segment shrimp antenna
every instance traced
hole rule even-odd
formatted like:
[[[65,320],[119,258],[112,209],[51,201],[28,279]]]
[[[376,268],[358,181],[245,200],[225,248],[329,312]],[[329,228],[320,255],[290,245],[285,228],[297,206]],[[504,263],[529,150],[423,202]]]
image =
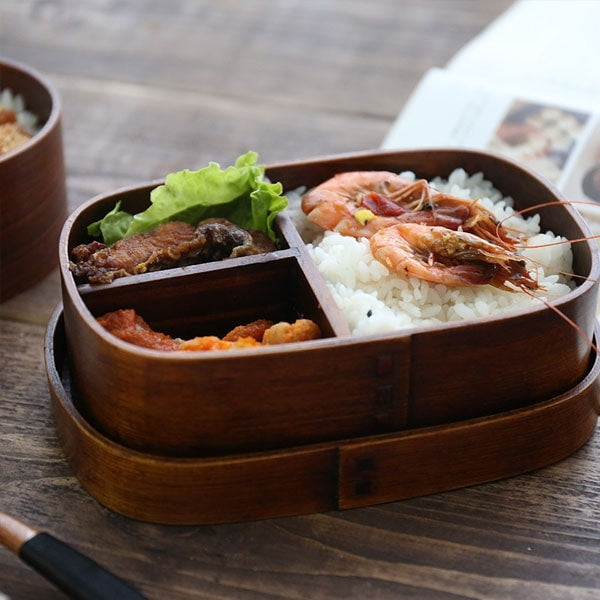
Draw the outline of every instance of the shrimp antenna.
[[[553,200],[555,201],[550,201],[524,208],[519,210],[515,210],[513,214],[508,216],[504,218],[501,222],[508,219],[512,216],[517,215],[522,215],[534,211],[536,211],[541,208],[558,205],[581,205],[594,206],[600,209],[600,204],[597,202],[588,201],[566,200]]]
[[[514,216],[523,215],[541,208],[558,205],[586,205],[593,206],[600,208],[599,204],[595,202],[583,201],[568,201],[556,200],[539,204],[519,210],[505,217],[496,224],[496,232],[498,235],[500,227],[503,227],[505,222]],[[570,243],[575,243],[587,241],[600,238],[600,234],[594,234],[594,235],[573,239],[563,239],[536,245],[522,245],[521,248],[542,248]]]
[[[586,281],[592,281],[596,282],[598,280],[591,280],[588,276],[566,271],[560,270],[554,270],[550,268],[548,264],[544,262],[534,258],[527,256],[526,260],[536,266],[541,267],[545,270],[546,275],[562,275],[569,278],[574,279],[580,279]],[[540,247],[538,246],[524,246],[524,249]],[[541,245],[544,247],[547,245]]]
[[[515,246],[525,249],[543,248],[571,243],[575,243],[588,241],[592,239],[596,239],[600,238],[600,233],[592,236],[573,239],[569,239],[565,238],[554,241],[541,244],[536,244],[532,245],[526,244]]]
[[[586,281],[591,281],[596,282],[599,280],[594,280],[584,275],[581,275],[574,273],[563,271],[558,271],[555,273],[574,279],[578,279]]]
[[[599,351],[598,347],[590,337],[585,333],[581,327],[559,309],[544,298],[537,296],[530,291],[523,287],[521,287],[523,292],[531,297],[541,301],[545,306],[553,311],[566,322],[575,329],[575,330],[587,343],[594,352],[598,353]]]

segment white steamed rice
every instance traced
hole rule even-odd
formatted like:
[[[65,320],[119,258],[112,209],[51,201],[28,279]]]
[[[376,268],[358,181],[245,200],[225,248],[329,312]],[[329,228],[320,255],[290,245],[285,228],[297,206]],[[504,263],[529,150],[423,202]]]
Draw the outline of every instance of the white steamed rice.
[[[353,335],[384,333],[409,328],[489,316],[500,312],[540,304],[538,300],[521,291],[512,292],[501,290],[490,285],[451,287],[393,273],[372,256],[368,238],[357,239],[328,231],[324,233],[309,222],[299,206],[304,189],[285,193],[289,201],[287,212],[295,223],[330,291],[349,324]],[[521,256],[530,259],[533,276],[540,286],[544,298],[550,300],[569,292],[572,285],[567,277],[559,272],[572,273],[572,255],[569,243],[545,247],[525,249]],[[456,169],[447,180],[436,179],[430,183],[437,189],[463,198],[480,199],[481,204],[501,220],[513,214],[512,199],[504,197],[481,173],[470,176],[462,169]],[[505,224],[526,234],[530,246],[559,240],[552,232],[541,233],[538,215],[523,217],[515,214]],[[414,181],[415,175],[405,171],[400,175]]]
[[[5,88],[0,90],[0,107],[10,110],[12,110],[16,113],[18,122],[23,128],[26,131],[32,135],[36,133],[37,129],[37,116],[26,109],[25,102],[23,96],[19,94],[14,94],[10,88]]]

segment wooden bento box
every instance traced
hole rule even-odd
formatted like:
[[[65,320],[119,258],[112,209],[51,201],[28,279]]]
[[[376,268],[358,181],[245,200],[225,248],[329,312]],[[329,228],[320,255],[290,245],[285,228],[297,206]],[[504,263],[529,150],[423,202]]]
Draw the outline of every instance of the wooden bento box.
[[[39,73],[27,66],[0,58],[0,91],[23,99],[27,113],[37,118],[37,128],[32,137],[20,145],[0,154],[0,302],[7,300],[36,283],[50,272],[57,264],[56,246],[63,223],[67,215],[67,203],[62,139],[60,98],[53,84]]]
[[[276,218],[281,247],[275,252],[121,278],[107,284],[76,284],[69,267],[69,250],[87,240],[86,227],[120,202],[122,207],[133,212],[146,208],[154,183],[121,190],[91,200],[73,213],[64,226],[59,249],[64,301],[48,327],[46,357],[58,426],[69,461],[85,487],[107,507],[136,518],[169,523],[203,523],[275,516],[372,504],[504,477],[554,462],[574,451],[591,436],[597,419],[597,360],[589,341],[594,335],[599,265],[595,242],[573,243],[574,271],[582,278],[575,289],[549,306],[542,304],[489,318],[354,338],[290,219],[284,213]],[[548,184],[513,162],[488,154],[463,149],[355,154],[270,166],[266,175],[287,189],[318,184],[337,173],[352,170],[414,171],[421,178],[445,177],[455,168],[484,173],[504,194],[513,197],[518,208],[551,203],[539,209],[544,227],[575,241],[589,234],[581,218],[568,205],[553,203],[561,196]],[[157,330],[183,336],[221,333],[242,322],[263,318],[288,321],[302,316],[318,322],[323,338],[280,346],[203,353],[165,352],[136,347],[112,336],[97,323],[96,317],[120,308],[134,308]]]

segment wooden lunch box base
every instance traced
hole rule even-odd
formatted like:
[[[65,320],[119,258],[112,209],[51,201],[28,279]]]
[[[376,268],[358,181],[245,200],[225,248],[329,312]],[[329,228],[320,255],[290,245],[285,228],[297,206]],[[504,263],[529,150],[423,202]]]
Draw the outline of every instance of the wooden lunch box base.
[[[79,412],[76,397],[72,394],[62,310],[59,305],[48,324],[45,350],[46,366],[57,426],[63,449],[74,473],[86,490],[104,506],[129,518],[165,524],[208,524],[287,516],[373,505],[478,484],[512,476],[552,464],[570,455],[590,438],[594,431],[600,407],[598,381],[600,360],[595,354],[584,378],[569,391],[530,406],[484,417],[429,427],[261,452],[194,458],[174,458],[135,451],[114,442],[96,431]]]
[[[292,212],[279,214],[273,223],[281,245],[275,252],[209,262],[123,277],[106,284],[81,283],[71,273],[70,252],[77,245],[91,241],[86,228],[117,205],[133,214],[148,207],[155,181],[103,194],[81,205],[65,222],[59,246],[65,332],[72,378],[77,385],[77,406],[88,423],[109,439],[144,455],[203,458],[202,469],[213,468],[212,479],[223,463],[206,460],[244,455],[243,472],[247,472],[249,460],[266,456],[258,452],[279,451],[267,459],[279,465],[285,450],[294,449],[288,461],[303,456],[307,484],[300,478],[288,482],[296,495],[299,483],[306,486],[310,508],[349,503],[335,481],[345,482],[346,457],[357,440],[390,440],[371,436],[400,435],[401,443],[425,429],[497,414],[541,402],[573,389],[586,376],[591,350],[586,338],[594,333],[600,267],[597,245],[589,240],[572,245],[573,269],[579,285],[549,306],[543,301],[468,321],[454,321],[353,338],[348,323],[292,219]],[[433,151],[373,152],[322,158],[266,167],[266,176],[291,192],[301,186],[312,187],[340,173],[357,170],[411,171],[427,180],[448,176],[459,167],[472,174],[481,173],[514,200],[517,210],[537,209],[541,226],[574,241],[589,237],[585,222],[546,182],[511,161],[480,152],[440,149]],[[129,344],[106,332],[96,318],[118,309],[134,309],[154,330],[187,340],[199,335],[223,335],[238,325],[265,318],[277,322],[308,318],[320,325],[320,339],[263,348],[205,353],[166,353]],[[402,471],[408,482],[391,485],[387,465],[378,463],[358,487],[373,489],[352,500],[364,504],[422,490],[414,482],[416,468]],[[374,316],[373,328],[385,312],[355,305],[355,315]],[[250,488],[273,484],[254,477],[236,498],[246,497]],[[279,511],[294,511],[285,497]],[[386,473],[383,493],[377,478]]]

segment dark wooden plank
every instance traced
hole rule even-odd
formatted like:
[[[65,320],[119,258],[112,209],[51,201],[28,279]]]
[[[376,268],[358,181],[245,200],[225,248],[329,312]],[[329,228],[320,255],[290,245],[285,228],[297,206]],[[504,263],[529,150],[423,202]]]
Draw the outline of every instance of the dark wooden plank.
[[[12,2],[4,10],[3,52],[39,65],[44,71],[101,81],[133,82],[181,90],[201,90],[218,98],[235,96],[247,105],[263,101],[353,112],[362,117],[367,114],[394,116],[426,68],[443,65],[460,47],[512,2],[508,0],[489,2],[466,0],[413,2],[389,0],[375,2],[324,0],[278,2],[276,7],[267,0],[254,0],[250,2],[177,0],[166,4],[156,0],[139,5],[132,1],[115,4],[109,0],[96,0],[76,7],[66,0],[51,3]]]
[[[316,111],[302,107],[243,101],[230,98],[215,98],[200,91],[180,93],[175,91],[132,85],[111,84],[97,87],[64,77],[54,77],[64,96],[66,158],[70,188],[69,200],[72,208],[96,194],[109,191],[117,187],[162,178],[169,172],[185,168],[198,169],[213,160],[224,166],[231,164],[239,154],[252,150],[258,151],[262,163],[279,162],[286,158],[318,155],[377,147],[389,126],[389,120],[368,115],[357,122],[354,115]]]

